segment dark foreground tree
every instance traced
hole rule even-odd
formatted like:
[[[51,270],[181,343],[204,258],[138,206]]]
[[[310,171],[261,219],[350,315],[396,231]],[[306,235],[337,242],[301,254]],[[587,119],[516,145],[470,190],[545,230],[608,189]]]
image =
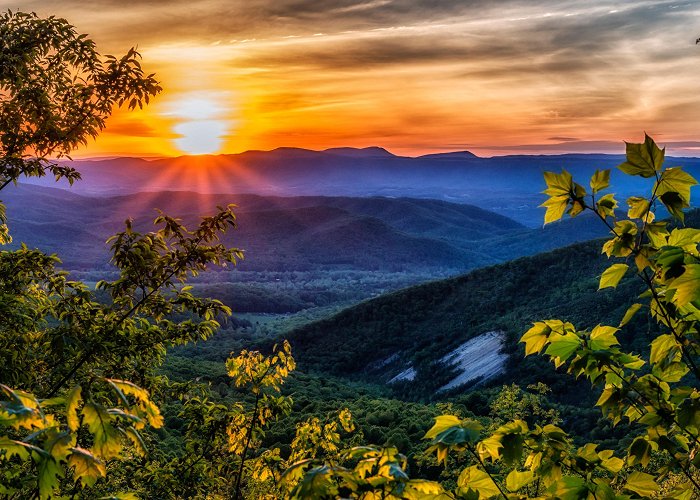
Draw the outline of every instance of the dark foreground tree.
[[[144,234],[133,231],[129,220],[125,229],[110,240],[118,278],[96,285],[109,299],[96,301],[95,292],[56,269],[60,259],[23,246],[20,250],[0,252],[0,494],[12,498],[45,498],[61,492],[74,495],[106,475],[108,463],[146,452],[140,432],[148,426],[155,428],[163,425],[159,410],[148,393],[159,386],[155,369],[162,363],[167,347],[209,337],[218,326],[216,319],[231,312],[222,302],[194,297],[183,282],[211,265],[234,263],[242,254],[217,242],[220,235],[236,224],[231,205],[203,219],[197,227],[188,230],[179,220],[162,214],[155,221],[156,231]],[[153,75],[144,75],[135,49],[120,58],[99,56],[92,41],[61,18],[42,19],[33,14],[6,12],[0,19],[0,190],[23,177],[50,175],[74,182],[80,175],[72,167],[56,162],[99,132],[115,106],[140,107],[161,90]],[[0,204],[0,243],[9,241],[4,207]]]

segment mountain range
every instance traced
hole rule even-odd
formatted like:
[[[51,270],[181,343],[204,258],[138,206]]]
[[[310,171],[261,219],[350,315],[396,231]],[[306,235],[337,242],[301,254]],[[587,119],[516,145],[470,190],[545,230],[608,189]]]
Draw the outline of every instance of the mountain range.
[[[460,272],[604,235],[606,231],[585,217],[569,222],[531,229],[512,219],[474,206],[429,199],[370,197],[365,198],[316,196],[280,197],[240,194],[206,194],[190,192],[139,193],[115,196],[99,195],[81,195],[60,189],[25,184],[3,191],[15,247],[21,242],[61,256],[67,268],[83,270],[105,268],[110,255],[104,243],[110,235],[122,229],[125,218],[132,218],[136,230],[150,231],[158,208],[190,225],[196,224],[200,216],[214,211],[217,205],[237,204],[238,228],[227,235],[225,243],[245,249],[246,259],[238,266],[243,270],[262,271],[327,270],[350,269],[389,272],[427,269]]]
[[[296,148],[281,148],[270,151],[250,151],[236,155],[190,156],[157,159],[123,158],[78,161],[74,164],[82,174],[83,180],[74,185],[74,191],[83,194],[115,195],[149,191],[193,191],[201,193],[243,193],[270,196],[367,196],[431,198],[474,205],[512,218],[530,227],[541,225],[541,211],[537,208],[544,198],[539,194],[544,188],[542,172],[566,169],[584,184],[596,169],[613,168],[624,160],[622,155],[585,154],[547,155],[532,156],[522,155],[481,158],[467,151],[433,154],[413,158],[395,155],[379,147],[361,148],[336,148],[323,151],[314,151]],[[612,182],[621,196],[640,193],[645,185],[643,180],[621,175],[613,170]],[[700,175],[700,158],[667,158],[667,166],[685,166],[693,175]],[[53,179],[31,180],[45,186],[54,186]]]

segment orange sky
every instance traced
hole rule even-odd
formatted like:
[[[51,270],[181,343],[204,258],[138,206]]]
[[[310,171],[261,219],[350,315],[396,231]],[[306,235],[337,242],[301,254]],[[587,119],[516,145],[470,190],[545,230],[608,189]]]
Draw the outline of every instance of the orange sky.
[[[700,48],[694,41],[700,34],[699,2],[629,1],[422,0],[238,0],[92,0],[89,5],[77,0],[32,0],[12,3],[0,0],[1,7],[62,16],[95,39],[102,53],[120,54],[137,44],[147,70],[156,72],[165,91],[142,112],[116,112],[101,136],[75,156],[126,155],[174,155],[205,152],[230,153],[287,146],[321,149],[338,146],[382,146],[398,154],[410,155],[468,149],[480,155],[573,152],[622,152],[624,139],[638,141],[645,130],[676,154],[700,155],[700,102],[697,89],[700,72]]]

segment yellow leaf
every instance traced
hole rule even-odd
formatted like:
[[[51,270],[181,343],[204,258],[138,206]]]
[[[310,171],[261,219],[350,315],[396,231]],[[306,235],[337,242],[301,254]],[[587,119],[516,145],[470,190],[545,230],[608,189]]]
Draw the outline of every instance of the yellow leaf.
[[[623,277],[627,271],[629,267],[627,264],[618,263],[611,266],[603,272],[600,279],[599,290],[610,287],[615,288]]]

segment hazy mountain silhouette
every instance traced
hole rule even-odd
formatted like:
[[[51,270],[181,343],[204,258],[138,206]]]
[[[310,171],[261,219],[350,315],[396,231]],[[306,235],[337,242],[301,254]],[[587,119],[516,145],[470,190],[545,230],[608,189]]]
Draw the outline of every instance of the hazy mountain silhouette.
[[[544,198],[539,193],[545,188],[542,173],[547,170],[558,171],[565,167],[584,185],[596,169],[613,168],[623,160],[623,156],[574,154],[551,156],[512,156],[481,158],[466,152],[435,154],[416,158],[396,156],[381,148],[335,148],[324,151],[313,151],[297,148],[281,148],[271,151],[253,151],[232,155],[182,157],[151,160],[128,158],[80,161],[77,165],[84,179],[74,185],[74,191],[87,194],[122,194],[146,191],[194,191],[202,193],[224,192],[287,196],[312,195],[341,196],[369,196],[431,198],[475,205],[507,216],[532,227],[541,225],[541,209],[537,208]],[[612,184],[621,198],[644,191],[645,180],[630,178],[613,171]],[[700,175],[700,158],[668,158],[668,166],[685,166],[691,174]],[[35,181],[46,186],[54,186],[52,179]]]

